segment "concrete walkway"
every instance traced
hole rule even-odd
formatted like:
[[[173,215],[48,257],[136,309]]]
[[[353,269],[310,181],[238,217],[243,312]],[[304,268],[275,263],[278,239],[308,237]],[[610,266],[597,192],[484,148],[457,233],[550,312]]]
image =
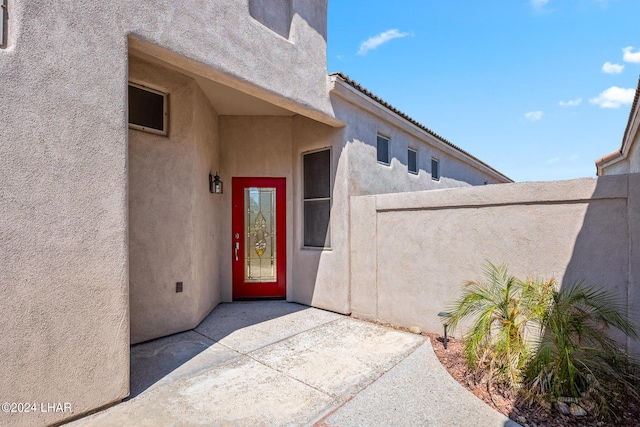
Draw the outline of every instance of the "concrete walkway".
[[[452,379],[438,361],[428,340],[422,337],[325,311],[280,301],[221,304],[195,330],[133,346],[131,350],[131,398],[107,410],[70,423],[76,426],[302,426],[478,426],[497,427],[518,425],[487,406]]]

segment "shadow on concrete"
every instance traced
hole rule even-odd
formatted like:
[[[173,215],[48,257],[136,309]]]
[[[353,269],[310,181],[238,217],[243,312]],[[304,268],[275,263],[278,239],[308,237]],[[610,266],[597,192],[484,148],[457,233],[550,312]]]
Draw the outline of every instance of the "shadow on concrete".
[[[251,326],[266,322],[304,310],[309,309],[309,307],[295,303],[291,303],[284,301],[277,301],[262,300],[258,301],[239,301],[231,303],[223,303],[218,306],[193,330],[203,336],[215,341],[220,341],[235,332]]]
[[[235,347],[242,347],[242,334],[238,338],[239,346],[228,347],[217,343],[237,332],[249,327],[308,309],[309,307],[283,301],[255,301],[245,302],[224,303],[217,306],[197,327],[192,330],[138,344],[131,346],[130,381],[130,395],[126,400],[134,398],[154,385],[172,381],[208,369],[213,365],[222,363],[237,358],[240,354]]]

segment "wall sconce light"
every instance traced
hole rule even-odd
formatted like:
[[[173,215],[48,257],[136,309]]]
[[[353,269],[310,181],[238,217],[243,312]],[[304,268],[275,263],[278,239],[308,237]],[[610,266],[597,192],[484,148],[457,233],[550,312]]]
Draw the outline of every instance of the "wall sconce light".
[[[209,187],[210,193],[217,194],[222,194],[223,192],[223,184],[216,171],[216,176],[212,176],[210,172],[209,177]]]

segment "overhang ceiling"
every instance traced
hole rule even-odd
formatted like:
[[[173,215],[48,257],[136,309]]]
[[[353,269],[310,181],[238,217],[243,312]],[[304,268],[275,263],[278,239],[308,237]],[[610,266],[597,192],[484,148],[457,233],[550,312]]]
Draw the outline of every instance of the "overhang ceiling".
[[[139,51],[131,51],[130,54],[147,61],[177,72],[194,79],[219,115],[262,116],[293,116],[295,113],[230,87],[206,78]]]

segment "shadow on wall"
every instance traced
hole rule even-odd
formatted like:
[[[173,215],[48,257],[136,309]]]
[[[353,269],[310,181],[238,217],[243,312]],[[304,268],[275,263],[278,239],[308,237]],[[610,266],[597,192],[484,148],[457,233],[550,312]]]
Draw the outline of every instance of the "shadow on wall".
[[[568,264],[561,282],[563,287],[582,280],[586,285],[602,287],[620,296],[627,307],[627,314],[635,325],[640,329],[640,318],[637,312],[638,304],[630,274],[630,245],[634,233],[633,224],[634,206],[638,200],[634,198],[630,180],[628,189],[612,188],[605,178],[600,178],[594,192],[593,200],[589,203]],[[640,352],[640,342],[627,342],[628,349],[636,353]],[[620,198],[600,199],[613,191],[622,193]],[[628,194],[628,198],[623,197],[624,193]]]
[[[292,17],[292,0],[249,0],[249,12],[252,17],[259,22],[276,33],[289,40]]]
[[[327,1],[317,0],[298,1],[290,0],[249,0],[249,14],[256,20],[274,32],[289,40],[294,15],[298,15],[326,41],[326,23]]]

